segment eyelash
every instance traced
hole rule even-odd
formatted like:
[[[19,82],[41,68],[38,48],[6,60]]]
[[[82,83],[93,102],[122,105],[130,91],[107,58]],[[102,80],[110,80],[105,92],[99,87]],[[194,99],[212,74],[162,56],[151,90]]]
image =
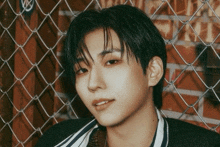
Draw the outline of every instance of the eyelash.
[[[75,72],[77,76],[78,75],[82,74],[88,71],[86,68],[81,68]]]
[[[110,66],[116,64],[120,62],[120,60],[108,60],[105,64],[106,66]],[[82,68],[78,69],[75,73],[77,74],[75,75],[80,75],[87,72],[88,70],[85,68]]]
[[[106,63],[107,66],[114,64],[116,64],[120,61],[118,60],[116,60],[112,59],[114,60],[108,60]],[[114,63],[111,63],[112,62]],[[110,64],[109,65],[109,63],[110,63]]]

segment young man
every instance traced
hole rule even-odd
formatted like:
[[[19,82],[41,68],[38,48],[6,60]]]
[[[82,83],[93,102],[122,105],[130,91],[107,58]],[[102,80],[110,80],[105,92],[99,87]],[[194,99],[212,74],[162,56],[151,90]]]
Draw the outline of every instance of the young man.
[[[37,146],[60,146],[64,147],[71,146],[75,147],[98,146],[102,147],[106,146],[113,147],[144,147],[148,146],[157,147],[165,147],[169,146],[182,147],[188,146],[195,147],[207,146],[208,147],[220,145],[220,136],[216,133],[178,120],[162,118],[158,110],[162,104],[162,91],[164,75],[166,67],[166,51],[164,42],[160,34],[149,18],[141,11],[137,8],[125,5],[120,5],[98,11],[92,10],[83,12],[74,19],[69,28],[67,35],[65,48],[66,62],[66,70],[74,84],[78,95],[95,118],[64,121],[56,125],[47,131],[39,141]]]

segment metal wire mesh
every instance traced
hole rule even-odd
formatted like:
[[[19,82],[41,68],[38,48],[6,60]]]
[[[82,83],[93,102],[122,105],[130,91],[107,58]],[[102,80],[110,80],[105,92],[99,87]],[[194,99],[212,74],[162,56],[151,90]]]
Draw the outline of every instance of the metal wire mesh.
[[[90,0],[78,0],[74,1],[68,0],[51,0],[47,1],[39,0],[22,0],[18,1],[2,0],[0,2],[0,48],[0,137],[0,146],[33,146],[44,131],[54,124],[66,119],[72,118],[85,117],[90,115],[76,94],[73,85],[69,82],[64,73],[62,58],[62,47],[68,25],[72,19],[81,12],[90,9],[101,9],[112,5],[121,4],[128,4],[139,7],[147,13],[161,32],[167,45],[168,57],[168,70],[166,74],[164,93],[165,98],[162,113],[166,116],[186,120],[213,130],[219,132],[220,118],[219,102],[220,100],[220,69],[220,49],[219,44],[220,14],[219,7],[220,1],[208,0],[197,0],[191,1],[183,0],[179,1],[175,0]],[[165,97],[172,97],[172,100],[178,103],[177,108],[172,107],[171,100]],[[207,32],[208,36],[201,35],[201,31],[203,26]],[[188,75],[194,84],[187,83]],[[210,107],[206,108],[206,101],[211,102]],[[209,34],[209,30],[212,26],[216,29]],[[187,9],[181,9],[183,3]],[[184,48],[180,48],[187,45],[190,49]],[[213,114],[218,116],[212,116],[211,112],[216,112]],[[190,86],[186,89],[184,85]]]

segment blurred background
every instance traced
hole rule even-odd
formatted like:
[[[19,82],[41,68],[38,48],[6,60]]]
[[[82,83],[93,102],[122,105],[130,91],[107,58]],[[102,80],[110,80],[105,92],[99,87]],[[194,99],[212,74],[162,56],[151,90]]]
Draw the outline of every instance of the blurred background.
[[[220,0],[15,0],[0,0],[0,146],[5,147],[31,147],[35,145],[38,139],[49,127],[61,121],[68,119],[76,119],[80,117],[87,117],[91,115],[76,94],[74,87],[65,75],[63,67],[62,56],[63,43],[65,38],[66,32],[71,21],[81,12],[90,9],[100,9],[111,6],[121,4],[133,5],[143,10],[152,20],[161,33],[166,43],[168,60],[166,74],[164,83],[163,102],[161,113],[166,117],[170,117],[180,119],[220,133],[220,23]]]

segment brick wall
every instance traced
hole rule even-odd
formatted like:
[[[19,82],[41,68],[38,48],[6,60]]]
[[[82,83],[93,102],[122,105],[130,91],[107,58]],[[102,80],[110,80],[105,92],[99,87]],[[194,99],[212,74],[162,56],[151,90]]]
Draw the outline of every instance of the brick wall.
[[[124,3],[134,5],[147,13],[161,33],[166,43],[167,55],[167,67],[164,84],[163,103],[162,112],[165,116],[184,120],[197,125],[220,132],[220,107],[219,103],[220,91],[220,18],[220,0],[211,0],[207,1],[195,0],[81,0],[67,1],[49,0],[47,1],[37,0],[32,14],[25,15],[24,11],[20,12],[19,1],[13,4],[8,1],[0,1],[0,21],[0,94],[0,146],[33,146],[44,131],[56,123],[69,118],[86,117],[91,115],[76,95],[74,87],[64,74],[62,58],[63,56],[62,49],[66,31],[72,19],[83,10],[90,9],[96,9]]]
[[[167,116],[182,119],[209,129],[217,127],[219,123],[219,114],[220,112],[217,98],[210,89],[206,94],[203,92],[208,91],[209,86],[218,85],[214,88],[219,98],[219,85],[218,83],[220,78],[219,65],[219,52],[220,54],[219,37],[219,21],[220,10],[219,1],[210,0],[208,3],[195,0],[177,0],[160,2],[160,0],[146,2],[146,13],[151,16],[155,24],[161,33],[167,43],[168,69],[166,76],[167,81],[165,83],[164,98],[162,110]],[[202,50],[206,48],[208,46],[206,50],[198,57]],[[210,66],[210,59],[214,62]],[[219,128],[217,130],[219,133]]]

